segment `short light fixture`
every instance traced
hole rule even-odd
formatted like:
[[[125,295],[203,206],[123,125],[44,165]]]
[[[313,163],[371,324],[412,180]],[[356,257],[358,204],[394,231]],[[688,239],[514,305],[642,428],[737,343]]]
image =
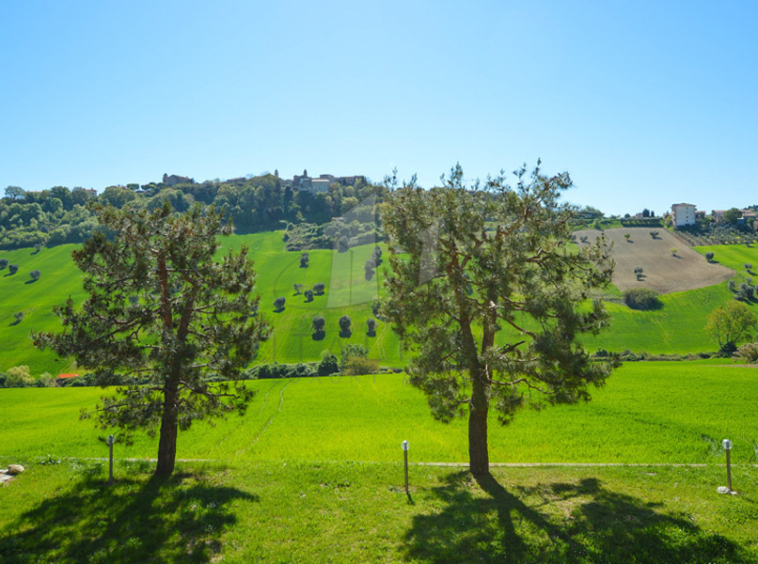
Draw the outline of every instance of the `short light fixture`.
[[[409,494],[408,471],[408,458],[409,442],[406,440],[404,440],[401,445],[404,453],[404,459],[405,481],[405,490],[407,495]]]
[[[727,484],[728,489],[731,494],[732,491],[731,471],[730,462],[730,454],[732,447],[732,441],[728,439],[724,439],[722,442],[722,445],[725,450],[726,454]]]

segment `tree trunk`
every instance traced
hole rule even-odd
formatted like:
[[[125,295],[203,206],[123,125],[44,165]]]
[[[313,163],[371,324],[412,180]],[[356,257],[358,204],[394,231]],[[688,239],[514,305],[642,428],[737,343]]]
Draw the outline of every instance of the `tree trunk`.
[[[160,433],[158,460],[155,474],[168,476],[172,474],[175,465],[178,427],[178,414],[177,410],[178,390],[178,386],[167,383],[164,389],[164,402]]]
[[[471,473],[476,476],[485,476],[489,474],[488,435],[487,421],[489,404],[488,386],[478,378],[474,378],[472,396],[470,405],[469,424],[469,446],[470,468]]]

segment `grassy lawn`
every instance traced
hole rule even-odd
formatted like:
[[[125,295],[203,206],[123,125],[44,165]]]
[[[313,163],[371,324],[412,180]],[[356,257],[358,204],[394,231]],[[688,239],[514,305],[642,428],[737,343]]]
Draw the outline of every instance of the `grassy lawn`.
[[[400,463],[271,463],[181,464],[170,480],[154,479],[146,463],[116,463],[116,484],[107,487],[107,469],[103,463],[66,461],[50,465],[31,464],[27,473],[0,490],[0,563],[60,562],[425,562],[501,562],[748,563],[758,559],[756,536],[758,469],[742,466],[734,467],[734,484],[740,496],[718,495],[715,488],[725,482],[722,468],[622,467],[542,467],[493,469],[492,479],[475,481],[464,469],[410,466],[410,496],[403,491],[403,471]]]
[[[510,426],[500,427],[493,414],[490,426],[490,450],[492,462],[634,463],[723,463],[722,438],[734,441],[733,460],[739,463],[758,463],[758,369],[696,362],[629,362],[611,376],[605,388],[594,391],[591,403],[523,411]],[[467,425],[464,419],[445,425],[432,419],[423,393],[407,385],[401,373],[374,376],[252,381],[248,384],[259,391],[244,418],[233,415],[213,427],[201,421],[178,437],[178,458],[193,459],[269,461],[281,460],[390,462],[396,460],[402,440],[410,441],[414,462],[463,462],[467,460]],[[81,407],[93,408],[103,390],[90,388],[56,389],[0,389],[0,411],[4,416],[0,456],[100,457],[108,448],[96,438],[107,433],[94,429],[92,421],[78,421]],[[117,442],[116,457],[156,457],[157,441],[140,434],[131,448]]]

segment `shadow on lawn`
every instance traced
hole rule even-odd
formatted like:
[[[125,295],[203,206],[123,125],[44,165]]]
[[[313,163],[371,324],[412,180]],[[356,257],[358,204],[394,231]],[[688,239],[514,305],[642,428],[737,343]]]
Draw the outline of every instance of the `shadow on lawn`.
[[[433,514],[416,516],[405,538],[406,557],[425,562],[492,562],[535,563],[634,562],[647,564],[705,562],[749,562],[739,547],[723,537],[703,531],[683,515],[667,512],[664,506],[604,489],[597,479],[585,479],[577,484],[554,483],[527,488],[517,487],[509,492],[492,477],[477,480],[479,486],[487,495],[482,497],[469,472],[449,475],[448,483],[433,490],[433,495],[447,505]]]
[[[204,474],[176,474],[170,478],[124,479],[109,487],[99,479],[83,479],[74,483],[63,493],[45,500],[25,513],[14,523],[0,533],[0,563],[60,562],[208,562],[218,557],[221,547],[219,537],[221,532],[236,523],[236,517],[229,510],[229,504],[240,500],[257,501],[258,497],[233,488],[210,484]]]

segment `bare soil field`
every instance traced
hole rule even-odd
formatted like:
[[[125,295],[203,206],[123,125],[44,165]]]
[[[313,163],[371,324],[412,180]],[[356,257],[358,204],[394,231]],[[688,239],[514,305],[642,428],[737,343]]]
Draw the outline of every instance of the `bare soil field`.
[[[736,275],[734,271],[718,264],[708,263],[704,257],[690,248],[686,243],[662,228],[653,229],[646,228],[619,228],[606,230],[605,234],[608,240],[614,244],[612,254],[616,262],[616,266],[613,277],[613,283],[622,291],[634,288],[649,288],[663,294],[695,289],[720,283]],[[590,229],[576,232],[576,243],[581,246],[594,242],[599,235],[599,231]],[[643,275],[639,281],[634,271],[637,266],[643,268]],[[657,231],[658,235],[655,239],[650,235],[650,231]],[[588,237],[588,243],[581,242],[582,237]],[[629,241],[623,236],[630,233]],[[677,249],[676,254],[672,254],[672,249]]]

